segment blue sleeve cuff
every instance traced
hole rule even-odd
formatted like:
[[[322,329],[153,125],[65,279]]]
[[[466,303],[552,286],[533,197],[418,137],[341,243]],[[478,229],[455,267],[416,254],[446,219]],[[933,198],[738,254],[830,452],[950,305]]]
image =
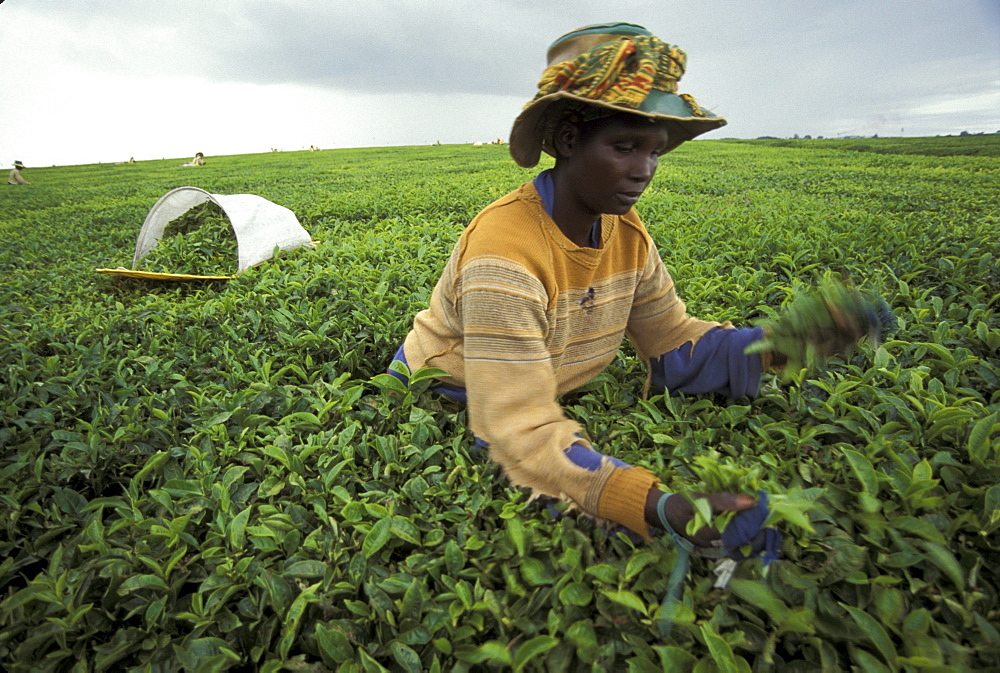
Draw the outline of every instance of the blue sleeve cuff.
[[[701,337],[694,348],[690,342],[678,348],[650,359],[651,383],[657,391],[667,390],[672,394],[684,393],[689,394],[717,393],[732,398],[757,395],[762,371],[760,354],[745,354],[744,349],[751,343],[765,337],[761,327],[726,329],[716,327],[710,330]]]
[[[468,402],[466,389],[462,387],[454,386],[442,383],[431,388],[434,392],[450,398],[455,401],[465,404]],[[405,356],[404,347],[401,345],[395,354],[392,362],[399,362],[406,366],[409,371],[409,365]],[[409,386],[409,378],[400,372],[396,371],[391,367],[385,372],[395,377],[405,384]]]
[[[613,465],[618,468],[630,468],[631,466],[619,459],[612,456],[607,456],[579,442],[574,442],[570,447],[564,450],[564,453],[569,460],[576,465],[592,472],[599,469],[603,459],[607,459]]]

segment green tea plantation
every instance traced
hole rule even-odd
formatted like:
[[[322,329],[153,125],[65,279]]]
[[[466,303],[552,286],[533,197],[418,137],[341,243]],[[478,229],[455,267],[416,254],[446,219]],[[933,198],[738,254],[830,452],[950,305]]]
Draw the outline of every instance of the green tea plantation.
[[[474,449],[465,409],[429,391],[434,371],[416,371],[408,388],[384,372],[417,311],[422,309],[458,235],[480,208],[535,175],[514,165],[505,146],[405,147],[210,157],[202,168],[180,168],[181,160],[29,169],[30,186],[0,188],[0,665],[5,671],[404,671],[953,672],[1000,669],[1000,135],[944,138],[774,141],[713,140],[690,143],[665,157],[639,209],[692,315],[746,325],[778,315],[799,290],[831,271],[886,299],[899,325],[894,333],[816,368],[766,376],[756,399],[644,396],[645,370],[627,343],[606,373],[560,401],[603,451],[656,472],[671,489],[691,488],[705,464],[754,475],[764,490],[809,505],[782,527],[781,559],[764,570],[759,560],[741,563],[728,587],[716,590],[712,561],[694,557],[669,637],[658,626],[676,550],[667,538],[639,544],[556,504],[530,500]],[[293,210],[317,245],[288,252],[228,280],[167,282],[98,275],[95,268],[129,267],[142,219],[161,195],[185,184],[219,194],[256,194]],[[170,272],[234,274],[237,260],[202,235],[198,254],[171,254]]]

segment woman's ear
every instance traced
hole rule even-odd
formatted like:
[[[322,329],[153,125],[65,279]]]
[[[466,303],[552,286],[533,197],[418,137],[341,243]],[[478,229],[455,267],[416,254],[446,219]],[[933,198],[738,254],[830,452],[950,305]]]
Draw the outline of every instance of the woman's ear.
[[[557,158],[562,157],[570,157],[579,144],[580,138],[580,130],[578,126],[567,121],[559,123],[553,135],[553,143]]]

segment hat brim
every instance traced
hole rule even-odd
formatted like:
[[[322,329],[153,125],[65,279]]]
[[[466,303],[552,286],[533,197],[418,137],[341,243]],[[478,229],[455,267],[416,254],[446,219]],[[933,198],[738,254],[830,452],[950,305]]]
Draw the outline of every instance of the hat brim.
[[[681,144],[704,133],[726,125],[725,119],[703,110],[704,116],[696,115],[687,101],[677,95],[653,89],[638,109],[631,109],[561,91],[541,97],[529,104],[517,117],[512,127],[509,145],[510,154],[519,166],[528,167],[536,166],[543,150],[551,154],[548,148],[543,148],[543,121],[552,104],[562,100],[577,101],[619,112],[634,114],[666,122],[669,142],[666,152],[673,150]]]

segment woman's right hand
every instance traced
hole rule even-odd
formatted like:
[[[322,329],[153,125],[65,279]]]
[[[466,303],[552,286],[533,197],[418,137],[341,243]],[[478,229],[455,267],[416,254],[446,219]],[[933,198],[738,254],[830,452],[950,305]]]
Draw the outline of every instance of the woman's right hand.
[[[666,498],[663,509],[667,521],[673,530],[699,547],[709,547],[721,537],[721,532],[713,527],[704,526],[693,535],[686,534],[686,526],[694,517],[694,509],[692,503],[682,494],[666,494],[655,486],[647,493],[644,518],[649,525],[658,528],[662,528],[657,510],[661,498]],[[713,494],[692,494],[698,497],[706,497],[714,514],[726,512],[741,512],[753,508],[757,503],[756,499],[748,495],[727,493],[717,493]]]

